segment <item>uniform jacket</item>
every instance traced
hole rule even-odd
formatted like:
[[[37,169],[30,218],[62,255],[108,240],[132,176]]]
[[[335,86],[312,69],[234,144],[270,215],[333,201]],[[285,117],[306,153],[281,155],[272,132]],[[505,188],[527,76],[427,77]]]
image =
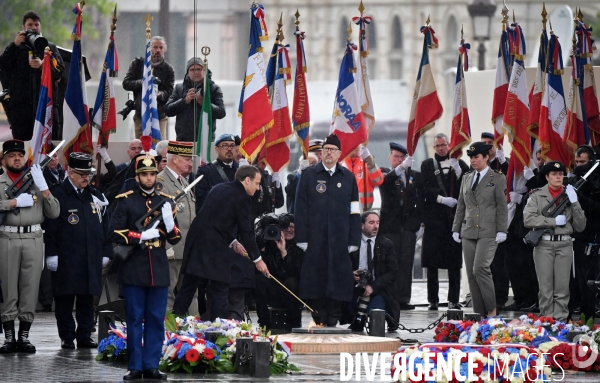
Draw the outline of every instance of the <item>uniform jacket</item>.
[[[400,232],[400,228],[414,232],[418,231],[423,220],[422,213],[422,198],[419,197],[421,193],[416,186],[422,183],[420,172],[412,171],[407,185],[402,186],[398,181],[399,177],[396,174],[393,168],[384,178],[383,184],[379,188],[381,199],[380,233],[385,234],[396,234]]]
[[[183,273],[221,282],[233,284],[232,275],[232,257],[229,246],[236,238],[243,245],[251,259],[256,260],[261,256],[257,246],[253,228],[250,218],[251,198],[247,194],[242,183],[236,180],[231,182],[216,185],[209,193],[204,204],[196,216],[190,228],[190,232],[195,234],[187,237],[185,244],[184,255],[181,271]],[[236,253],[235,255],[254,267],[251,261]]]
[[[196,205],[196,211],[198,212],[201,208],[210,190],[216,185],[225,182],[215,166],[221,166],[228,177],[229,181],[233,181],[235,178],[235,173],[240,165],[235,161],[233,161],[230,167],[218,159],[214,161],[217,165],[210,163],[199,167],[196,174],[196,178],[204,174],[204,178],[195,185]]]
[[[113,258],[112,245],[108,237],[108,228],[109,222],[108,207],[100,207],[93,202],[92,194],[101,201],[107,201],[102,193],[90,186],[86,187],[79,195],[67,178],[65,181],[52,187],[51,191],[60,203],[60,214],[56,219],[46,220],[44,226],[45,257],[58,255],[58,266],[57,271],[53,273],[53,292],[54,296],[63,295],[89,294],[102,295],[102,257]]]
[[[166,197],[155,192],[147,193],[138,187],[134,189],[119,195],[115,199],[115,209],[112,215],[109,230],[111,241],[118,244],[127,245],[135,245],[132,253],[121,265],[118,277],[118,283],[138,286],[155,287],[168,287],[170,283],[169,266],[164,243],[165,239],[169,244],[174,245],[181,240],[181,236],[177,224],[177,220],[175,216],[175,228],[167,234],[163,221],[158,226],[162,245],[158,247],[146,247],[142,249],[139,238],[140,234],[134,223],[150,210],[149,206],[155,205]]]
[[[368,284],[373,288],[373,295],[381,294],[386,302],[387,310],[391,316],[397,320],[399,317],[399,305],[394,296],[395,284],[399,276],[399,269],[392,241],[379,234],[376,238],[373,250],[373,272],[375,277],[374,281],[370,280]],[[359,269],[360,253],[360,247],[359,250],[352,252],[350,255],[352,263],[352,271]]]
[[[554,235],[571,235],[574,231],[579,232],[584,230],[586,226],[586,220],[585,215],[578,200],[573,204],[569,203],[565,209],[561,214],[566,215],[567,223],[563,226],[556,226],[556,222],[555,218],[542,216],[542,210],[552,202],[552,197],[549,190],[549,185],[543,187],[532,191],[523,213],[525,226],[531,229],[538,228],[554,228]],[[566,193],[562,198],[567,198]]]
[[[440,157],[436,154],[433,158],[427,159],[421,164],[422,186],[416,185],[422,191],[423,205],[423,215],[425,226],[423,237],[422,262],[422,267],[432,267],[444,269],[462,267],[462,246],[452,239],[452,227],[456,207],[451,208],[437,202],[437,195],[444,195],[438,184],[434,171],[434,161],[441,162],[446,159]],[[440,164],[442,181],[447,195],[458,200],[460,190],[461,180],[451,168],[445,174]],[[462,170],[461,177],[468,170],[468,166],[460,159],[459,164]]]
[[[505,162],[501,164],[499,160],[495,158],[489,163],[489,167],[493,170],[499,172],[503,172],[501,173],[505,175],[505,177],[508,172],[508,168],[510,159],[509,157],[505,157],[506,161]]]
[[[165,105],[173,91],[174,83],[174,70],[172,66],[165,61],[153,67],[152,72],[154,76],[160,80],[158,85],[157,106],[159,119],[166,119],[165,109]],[[123,80],[123,88],[127,91],[132,91],[134,96],[134,101],[136,109],[135,116],[141,119],[141,98],[144,63],[144,58],[138,57],[132,61],[126,74]]]
[[[354,283],[351,264],[348,250],[349,246],[360,246],[361,234],[361,222],[358,205],[358,189],[354,175],[338,163],[332,176],[325,170],[324,164],[320,163],[304,170],[297,189],[295,205],[295,230],[297,243],[308,243],[302,267],[299,289],[300,297],[308,299],[329,298],[341,301],[351,301]]]
[[[182,240],[177,243],[173,248],[175,255],[175,259],[183,259],[183,252],[186,238],[191,224],[196,215],[195,198],[193,194],[193,190],[189,190],[191,191],[177,203],[176,210],[176,215],[179,229],[181,233]],[[156,190],[168,194],[174,198],[183,192],[183,189],[189,185],[183,176],[180,183],[171,171],[165,167],[163,171],[158,174],[156,186]]]
[[[452,231],[460,233],[462,238],[470,239],[487,238],[495,238],[498,232],[507,233],[507,226],[508,213],[506,195],[506,179],[504,175],[495,171],[488,169],[486,174],[480,180],[474,192],[472,189],[472,185],[476,172],[469,172],[463,177],[455,216]]]
[[[361,158],[354,158],[348,157],[344,159],[343,165],[354,174],[357,184],[360,204],[363,210],[366,204],[366,210],[370,210],[374,201],[374,188],[381,185],[384,181],[383,175],[380,169],[376,164],[373,157],[369,156],[364,162]]]
[[[168,117],[176,117],[175,129],[177,141],[191,142],[195,142],[195,135],[200,119],[202,106],[193,100],[188,104],[185,100],[188,91],[193,88],[193,83],[187,74],[182,83],[176,85],[165,106],[165,112]],[[212,109],[212,129],[213,137],[216,129],[216,119],[223,119],[226,115],[226,111],[223,99],[223,94],[219,86],[211,80],[210,83],[210,93]],[[198,84],[198,90],[203,92],[204,80]],[[194,112],[196,116],[194,121]]]
[[[47,184],[50,188],[55,185],[60,184],[65,178],[65,173],[61,165],[59,163],[56,169],[58,173],[59,178],[58,179],[53,175],[51,170],[46,166],[43,171],[43,174]]]
[[[19,208],[18,214],[8,213],[6,220],[3,224],[9,226],[27,226],[40,224],[44,221],[44,217],[51,219],[58,217],[60,210],[60,205],[58,200],[51,194],[46,198],[44,198],[38,187],[32,183],[29,193],[37,197],[37,201],[30,207]],[[12,185],[12,181],[6,172],[0,176],[0,211],[10,211],[10,200],[4,191]],[[43,235],[42,230],[30,233],[11,233],[0,231],[0,238],[41,238]]]

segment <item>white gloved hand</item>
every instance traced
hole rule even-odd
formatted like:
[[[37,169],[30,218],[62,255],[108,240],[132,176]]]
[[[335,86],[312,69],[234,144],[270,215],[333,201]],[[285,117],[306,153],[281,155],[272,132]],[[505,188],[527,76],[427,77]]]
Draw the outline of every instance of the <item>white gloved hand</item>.
[[[100,154],[101,158],[102,158],[103,162],[107,163],[108,162],[111,160],[107,152],[107,148],[99,145],[97,145],[97,153]]]
[[[149,229],[146,230],[141,233],[140,241],[150,240],[151,239],[158,238],[160,237],[160,233],[158,229],[156,227],[158,226],[159,222],[160,221],[156,221],[154,225]]]
[[[462,172],[462,170],[458,161],[456,158],[451,158],[450,161],[450,165],[457,175],[461,176],[460,175]]]
[[[303,242],[305,243],[298,243],[296,244],[299,248],[305,252],[306,252],[308,244],[308,243]]]
[[[27,193],[23,193],[16,197],[16,207],[28,207],[33,206],[34,202],[33,197],[31,194]]]
[[[535,176],[534,172],[528,167],[525,167],[523,171],[523,174],[526,180],[529,180]]]
[[[43,172],[39,164],[35,164],[30,168],[30,173],[36,186],[42,191],[48,190],[48,187],[45,179],[43,175]]]
[[[462,242],[462,239],[461,241],[460,236],[458,232],[453,232],[452,236],[455,242],[460,243]]]
[[[244,158],[241,158],[238,163],[240,165],[238,166],[250,165],[248,161]]]
[[[110,262],[110,258],[106,257],[103,257],[102,260],[102,266],[105,267],[106,267],[106,265]]]
[[[50,256],[46,258],[46,265],[48,270],[53,271],[57,271],[58,263],[58,256],[56,255],[52,256]]]
[[[356,246],[348,246],[348,252],[351,253],[359,249],[358,248],[357,246]]]
[[[455,198],[449,197],[442,197],[442,201],[441,203],[449,207],[453,208],[457,204],[457,200]]]
[[[564,215],[559,215],[555,217],[555,220],[556,226],[562,226],[566,224],[566,216]]]
[[[299,167],[299,169],[302,173],[302,171],[310,166],[310,163],[308,159],[305,159],[301,161]]]
[[[404,169],[408,169],[408,168],[413,166],[414,161],[412,156],[407,156],[404,160],[399,166],[400,166]]]
[[[496,151],[496,156],[495,156],[498,160],[502,165],[505,161],[506,163],[506,158],[504,153],[502,149],[502,147]]]
[[[495,239],[497,243],[501,243],[505,241],[507,237],[507,234],[503,232],[497,232],[496,239]]]
[[[519,193],[512,191],[509,193],[510,197],[510,201],[516,203],[516,204],[520,204],[522,201],[523,196]]]
[[[175,226],[173,214],[171,206],[172,205],[168,202],[163,205],[161,209],[163,221],[165,225],[167,232],[171,232]]]
[[[568,197],[570,202],[573,203],[577,202],[578,198],[577,197],[577,193],[573,186],[569,184],[566,188],[566,193]]]
[[[359,156],[364,160],[370,156],[371,155],[370,152],[367,147],[366,147],[361,144],[359,147]]]
[[[154,91],[157,98],[159,93],[158,85],[159,84],[154,84]]]
[[[279,172],[274,172],[272,176],[272,181],[275,182],[277,188],[281,187],[280,186],[280,176]]]

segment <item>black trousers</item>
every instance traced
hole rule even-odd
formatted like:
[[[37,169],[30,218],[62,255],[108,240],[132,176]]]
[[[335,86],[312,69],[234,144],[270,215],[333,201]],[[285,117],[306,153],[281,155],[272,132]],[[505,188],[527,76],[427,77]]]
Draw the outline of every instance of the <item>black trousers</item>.
[[[78,341],[90,338],[92,330],[94,326],[94,315],[93,294],[87,294],[85,295],[60,295],[54,297],[55,307],[55,314],[59,336],[63,340],[72,340],[77,339]],[[77,326],[72,314],[74,303],[76,308],[75,315]]]
[[[439,303],[439,287],[438,268],[428,267],[427,270],[427,298],[429,303]],[[457,303],[459,302],[460,290],[460,281],[461,277],[460,268],[448,269],[449,288],[448,291],[448,302]]]
[[[413,268],[415,252],[416,236],[415,232],[404,229],[400,227],[398,233],[380,233],[385,237],[391,240],[393,243],[397,258],[397,262],[399,267],[399,276],[396,283],[395,290],[395,294],[397,301],[401,304],[409,304],[411,300]]]
[[[53,302],[52,289],[52,283],[51,272],[45,265],[41,275],[38,293],[38,302],[43,306],[51,306]]]
[[[274,281],[261,275],[256,275],[256,287],[254,291],[257,308],[258,322],[261,327],[266,326],[270,328],[271,324],[269,307],[276,308],[283,308],[288,310],[288,315],[292,327],[301,327],[301,304]],[[289,277],[281,281],[285,286],[298,296],[299,282],[297,277]]]
[[[319,298],[315,299],[308,299],[304,301],[315,311],[311,313],[312,317],[316,324],[323,324],[329,327],[335,327],[342,315],[342,310],[343,302],[329,298]]]
[[[229,284],[212,280],[206,281],[196,275],[185,274],[181,288],[175,298],[173,306],[173,311],[175,315],[182,317],[187,313],[194,295],[198,288],[202,283],[207,282],[207,289],[206,289],[209,318],[212,321],[218,318],[230,318],[229,307]]]
[[[595,305],[597,294],[587,287],[587,280],[596,280],[599,272],[598,264],[600,257],[596,256],[585,256],[586,241],[577,239],[573,243],[575,270],[575,278],[571,270],[569,271],[571,276],[570,283],[569,319],[574,309],[580,306],[582,314],[587,318],[595,317]]]
[[[505,243],[505,263],[513,292],[515,302],[522,303],[530,306],[538,301],[538,293],[539,289],[533,256],[533,248],[523,242],[523,239],[517,236],[509,235]]]
[[[499,244],[496,250],[495,256],[490,267],[491,270],[496,298],[496,307],[503,307],[508,300],[509,286],[509,279],[505,264],[505,260],[506,244],[504,243]]]
[[[228,301],[228,318],[243,321],[244,317],[245,297],[247,289],[245,288],[229,288],[227,297]]]

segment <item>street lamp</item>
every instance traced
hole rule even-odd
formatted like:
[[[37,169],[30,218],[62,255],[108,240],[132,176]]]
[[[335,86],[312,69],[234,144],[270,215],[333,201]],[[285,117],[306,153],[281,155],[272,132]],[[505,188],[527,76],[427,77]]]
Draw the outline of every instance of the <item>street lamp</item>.
[[[473,23],[473,38],[479,42],[478,53],[479,58],[478,65],[479,70],[485,70],[485,54],[486,50],[484,42],[490,39],[491,20],[496,9],[496,5],[493,0],[472,0],[467,6],[470,15]]]

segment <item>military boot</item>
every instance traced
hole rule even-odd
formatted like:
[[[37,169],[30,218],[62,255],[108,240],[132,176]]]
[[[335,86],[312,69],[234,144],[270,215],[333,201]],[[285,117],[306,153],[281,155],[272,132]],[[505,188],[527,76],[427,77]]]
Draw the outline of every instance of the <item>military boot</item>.
[[[4,344],[0,348],[0,353],[2,354],[13,353],[17,351],[15,336],[14,325],[14,321],[9,321],[1,323],[5,334],[5,340]]]
[[[18,340],[16,344],[18,352],[31,353],[35,353],[36,349],[34,345],[32,345],[28,338],[30,329],[33,322],[20,321],[19,325]]]

